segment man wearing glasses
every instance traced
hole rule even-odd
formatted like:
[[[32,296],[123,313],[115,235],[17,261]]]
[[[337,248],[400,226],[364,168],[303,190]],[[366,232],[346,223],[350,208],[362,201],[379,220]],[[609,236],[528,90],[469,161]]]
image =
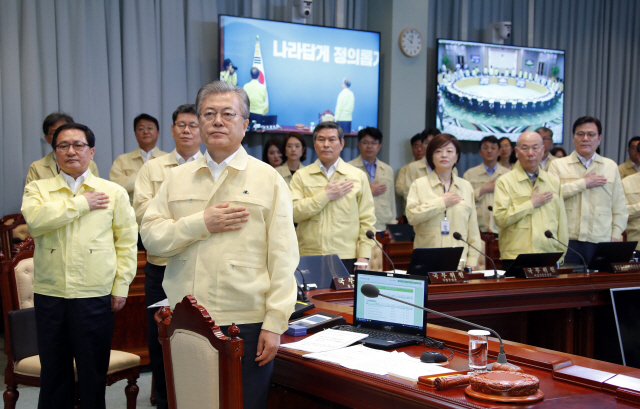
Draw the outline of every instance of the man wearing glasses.
[[[507,270],[519,254],[530,253],[563,252],[567,251],[560,244],[545,237],[545,231],[549,230],[560,242],[567,242],[567,222],[561,190],[560,182],[556,176],[550,174],[540,167],[540,161],[544,152],[543,141],[540,135],[534,132],[526,131],[519,136],[516,148],[516,152],[520,165],[498,178],[495,184],[495,188],[493,209],[495,222],[499,228],[499,244],[503,270]]]
[[[201,138],[198,118],[193,104],[185,104],[178,107],[173,113],[172,118],[171,132],[176,145],[174,151],[159,158],[147,161],[140,169],[135,184],[133,204],[136,214],[136,219],[139,226],[151,200],[157,193],[162,183],[173,168],[197,160],[201,155],[200,148]],[[168,408],[163,358],[161,345],[158,340],[158,329],[153,316],[159,308],[147,308],[148,344],[150,359],[150,363],[154,378],[154,393],[158,409]],[[167,259],[147,252],[147,262],[144,268],[145,272],[145,303],[147,307],[167,298],[162,286]]]
[[[25,185],[34,180],[45,179],[54,177],[58,175],[60,170],[57,164],[54,150],[42,158],[32,163],[29,168]],[[61,112],[55,112],[50,114],[44,119],[42,127],[45,139],[48,145],[51,146],[53,135],[58,127],[66,123],[74,122],[73,118],[69,115]],[[89,169],[94,176],[99,176],[98,169],[93,159],[89,165]]]
[[[626,229],[628,216],[624,192],[616,162],[595,153],[602,140],[602,125],[597,118],[585,116],[576,120],[573,125],[573,142],[576,149],[569,156],[553,161],[549,168],[549,172],[557,176],[562,184],[562,192],[565,203],[569,233],[569,246],[581,254],[587,263],[591,261],[597,242],[620,241],[622,233]],[[579,257],[569,252],[564,262],[572,264],[581,264]]]
[[[550,164],[553,160],[557,159],[554,155],[550,155],[550,151],[553,147],[553,132],[551,129],[544,127],[540,127],[533,131],[537,133],[543,138],[544,151],[542,159],[539,165],[546,171],[548,171]]]
[[[147,209],[142,221],[141,235],[146,248],[153,254],[168,258],[163,286],[172,308],[190,293],[206,309],[225,334],[232,322],[238,324],[244,344],[242,367],[244,408],[266,408],[274,359],[279,345],[280,336],[288,327],[288,319],[293,311],[297,294],[294,273],[299,262],[298,247],[294,229],[291,194],[286,183],[274,168],[248,155],[241,145],[249,122],[249,98],[243,89],[221,81],[215,81],[199,89],[196,101],[202,139],[207,149],[205,155],[192,162],[172,169]]]
[[[168,154],[156,148],[156,144],[159,134],[159,125],[157,119],[145,113],[142,113],[134,119],[134,130],[136,139],[139,145],[134,151],[123,154],[117,157],[113,164],[109,174],[109,179],[125,188],[129,195],[131,204],[133,202],[133,196],[136,178],[143,164],[151,159],[159,157]]]
[[[358,132],[358,148],[360,152],[360,156],[348,163],[362,170],[368,175],[374,202],[376,219],[375,228],[378,231],[385,231],[387,224],[397,224],[396,204],[394,193],[394,176],[393,169],[387,164],[379,160],[377,156],[380,151],[383,136],[379,129],[368,127]]]
[[[137,268],[136,245],[137,226],[134,213],[125,190],[119,185],[94,176],[88,168],[95,151],[95,136],[89,128],[81,124],[67,123],[58,128],[52,139],[60,174],[53,178],[34,181],[26,186],[21,209],[35,242],[34,263],[34,299],[38,348],[41,365],[39,408],[74,407],[74,358],[77,369],[79,397],[83,407],[104,408],[106,379],[114,325],[114,313],[122,309]]]

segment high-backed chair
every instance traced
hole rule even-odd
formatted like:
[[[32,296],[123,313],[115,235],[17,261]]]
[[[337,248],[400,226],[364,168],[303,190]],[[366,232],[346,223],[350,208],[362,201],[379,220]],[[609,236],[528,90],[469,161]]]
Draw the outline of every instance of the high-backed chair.
[[[169,409],[211,408],[216,409],[243,409],[241,358],[243,354],[243,342],[238,336],[240,330],[234,323],[229,329],[230,338],[224,335],[203,306],[197,305],[196,298],[187,294],[172,312],[168,307],[161,308],[156,314],[159,332],[159,338],[163,351],[167,388],[167,394]]]
[[[3,217],[0,221],[0,239],[1,245],[0,250],[4,255],[4,259],[9,260],[12,256],[12,251],[17,243],[15,242],[20,242],[30,236],[29,230],[25,220],[22,214],[11,214]]]
[[[34,275],[33,253],[35,248],[33,238],[29,237],[16,246],[13,259],[3,261],[0,273],[0,288],[2,292],[3,314],[5,326],[5,342],[4,351],[8,358],[7,366],[5,370],[5,381],[7,388],[3,395],[5,408],[14,409],[19,396],[18,385],[40,386],[40,361],[37,352],[37,343],[35,337],[35,321],[31,322],[28,320],[35,319],[35,315],[28,311],[34,307],[33,293]],[[107,375],[107,386],[126,378],[128,382],[125,391],[127,402],[127,409],[135,409],[139,389],[136,383],[139,376],[140,356],[122,351],[112,350]],[[9,313],[14,311],[22,313],[15,314],[9,323]],[[14,335],[12,328],[20,328]]]

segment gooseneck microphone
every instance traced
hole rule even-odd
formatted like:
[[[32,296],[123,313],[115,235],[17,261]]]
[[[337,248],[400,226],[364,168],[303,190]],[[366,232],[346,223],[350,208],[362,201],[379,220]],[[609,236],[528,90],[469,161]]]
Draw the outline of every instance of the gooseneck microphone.
[[[487,255],[483,252],[478,249],[462,238],[461,234],[458,232],[454,232],[453,234],[453,238],[457,240],[462,241],[467,244],[472,248],[474,249],[491,261],[494,270],[494,274],[491,278],[499,279],[500,278],[498,275],[495,263],[492,258]]]
[[[368,238],[373,240],[380,249],[390,263],[394,272],[395,274],[396,272],[395,267],[393,262],[388,255],[383,249],[375,238],[375,234],[373,231],[369,230],[365,233]]]
[[[300,275],[302,279],[302,300],[300,301],[306,302],[310,302],[306,294],[306,291],[309,291],[304,275],[300,269],[296,267],[296,270]]]
[[[518,367],[507,362],[506,356],[502,339],[497,332],[487,327],[482,326],[433,310],[426,308],[392,297],[380,293],[380,291],[374,284],[364,284],[361,288],[361,293],[369,298],[376,298],[379,296],[393,300],[425,311],[431,313],[468,325],[472,327],[488,331],[495,335],[498,339],[500,343],[500,351],[496,363],[505,364],[515,367]],[[487,366],[490,371],[494,363],[487,365]]]
[[[550,230],[546,230],[544,234],[547,238],[552,239],[556,241],[566,248],[572,251],[579,256],[582,261],[585,273],[589,273],[588,270],[585,260],[581,254],[567,245],[563,243],[556,238],[555,238],[553,234]]]

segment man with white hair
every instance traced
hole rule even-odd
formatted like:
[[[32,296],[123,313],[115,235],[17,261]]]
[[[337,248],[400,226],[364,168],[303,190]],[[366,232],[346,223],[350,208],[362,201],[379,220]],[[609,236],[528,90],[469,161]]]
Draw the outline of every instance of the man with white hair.
[[[499,243],[503,269],[507,270],[519,254],[530,253],[565,252],[565,248],[555,241],[545,237],[545,231],[549,230],[559,241],[566,243],[568,238],[567,221],[559,178],[540,168],[540,162],[544,153],[543,138],[535,132],[527,131],[519,136],[516,148],[516,154],[521,165],[497,179],[495,187],[493,211],[495,221],[499,228]]]

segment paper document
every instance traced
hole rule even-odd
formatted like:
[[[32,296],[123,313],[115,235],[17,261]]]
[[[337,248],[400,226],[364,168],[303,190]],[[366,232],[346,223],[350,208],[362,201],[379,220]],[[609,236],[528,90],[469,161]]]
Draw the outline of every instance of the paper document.
[[[367,334],[362,334],[350,332],[331,329],[328,329],[317,333],[303,340],[291,343],[281,345],[282,347],[309,352],[321,352],[334,350],[346,347],[368,336]]]
[[[147,307],[148,309],[160,307],[170,307],[170,305],[168,299],[168,298],[165,299],[160,301],[154,304]]]
[[[495,275],[494,274],[494,270],[492,269],[490,270],[475,270],[472,272],[477,273],[483,273],[485,276],[486,277]],[[505,270],[496,270],[499,276],[503,276],[505,274]]]
[[[443,368],[435,364],[426,364],[404,353],[395,351],[390,352],[378,350],[366,347],[362,345],[359,345],[327,352],[306,354],[303,358],[315,359],[323,361],[330,362],[352,369],[380,375],[393,375],[405,379],[417,381],[417,376],[430,375],[453,372],[453,370],[447,368]]]

